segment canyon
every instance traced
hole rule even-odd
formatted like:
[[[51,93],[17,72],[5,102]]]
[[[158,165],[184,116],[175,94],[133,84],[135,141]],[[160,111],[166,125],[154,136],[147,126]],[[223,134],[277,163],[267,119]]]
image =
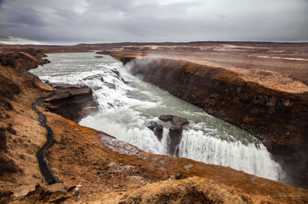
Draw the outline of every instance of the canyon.
[[[78,121],[97,110],[97,104],[89,87],[45,82],[27,71],[48,62],[43,52],[61,52],[102,50],[99,54],[110,55],[122,61],[134,75],[143,75],[143,80],[154,84],[176,96],[200,107],[208,113],[256,134],[277,160],[292,165],[284,167],[291,172],[297,183],[304,186],[308,178],[306,173],[307,167],[307,103],[308,99],[304,65],[305,61],[295,61],[299,68],[288,76],[287,69],[277,74],[277,69],[286,66],[284,62],[280,67],[269,66],[269,70],[256,69],[262,62],[251,63],[254,68],[244,69],[228,64],[220,64],[217,55],[214,62],[202,61],[199,48],[191,45],[180,48],[171,45],[141,45],[110,44],[106,45],[83,45],[67,47],[33,46],[8,46],[1,49],[0,58],[1,113],[0,188],[0,202],[7,203],[133,203],[308,203],[308,190],[258,177],[226,167],[208,164],[187,159],[154,154],[143,151],[132,145],[123,142],[103,132],[79,125]],[[49,183],[38,163],[37,153],[48,141],[47,134],[52,134],[54,142],[45,149],[44,158],[46,164],[56,179]],[[236,64],[243,66],[243,59]],[[283,56],[288,59],[293,56]]]
[[[245,64],[228,64],[219,62],[219,60],[225,62],[225,55],[214,62],[206,56],[200,57],[203,53],[193,50],[189,53],[185,50],[168,49],[161,51],[153,50],[141,51],[137,49],[115,50],[111,52],[107,51],[106,54],[110,54],[129,66],[132,73],[136,75],[142,75],[143,80],[154,84],[176,96],[200,107],[210,114],[236,125],[256,135],[282,165],[285,171],[292,175],[294,182],[300,185],[307,185],[308,177],[307,173],[308,165],[307,157],[308,153],[307,124],[308,88],[302,76],[308,76],[301,72],[301,78],[286,73],[285,60],[298,59],[294,57],[284,58],[289,52],[281,48],[284,57],[274,57],[270,54],[266,57],[277,62],[273,62],[266,70],[256,58],[251,64],[251,55],[259,52],[258,47],[250,46],[249,56],[241,56],[242,61],[246,60]],[[229,51],[231,56],[235,52],[244,52],[245,46],[230,45],[224,47],[234,51]],[[300,69],[295,65],[288,69],[295,73]],[[300,62],[306,65],[308,62]]]

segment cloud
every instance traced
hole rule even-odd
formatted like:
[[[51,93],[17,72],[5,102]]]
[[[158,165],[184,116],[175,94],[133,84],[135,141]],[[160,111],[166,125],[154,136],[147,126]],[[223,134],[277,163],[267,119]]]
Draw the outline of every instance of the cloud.
[[[183,41],[206,40],[248,40],[271,41],[308,41],[308,0],[232,0],[153,0],[149,1],[139,0],[78,0],[56,0],[50,1],[28,0],[26,4],[22,1],[12,0],[8,1],[0,0],[0,38],[11,36],[38,41],[61,42],[107,42],[130,41]]]
[[[73,9],[76,13],[81,15],[87,12],[89,5],[87,1],[85,0],[81,0],[77,2],[79,3],[75,5]]]
[[[0,9],[1,9],[3,5],[5,0],[0,0]]]
[[[1,43],[4,44],[32,44],[36,45],[43,44],[45,43],[40,42],[27,39],[12,37],[14,36],[8,36],[7,39],[3,40],[0,40],[0,45]]]

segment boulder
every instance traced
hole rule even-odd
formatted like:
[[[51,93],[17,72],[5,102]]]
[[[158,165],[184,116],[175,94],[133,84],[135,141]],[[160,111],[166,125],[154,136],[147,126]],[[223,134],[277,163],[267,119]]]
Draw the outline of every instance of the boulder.
[[[157,137],[160,142],[163,136],[163,126],[160,124],[154,121],[151,121],[146,124],[146,125],[149,129],[153,131],[155,136]]]

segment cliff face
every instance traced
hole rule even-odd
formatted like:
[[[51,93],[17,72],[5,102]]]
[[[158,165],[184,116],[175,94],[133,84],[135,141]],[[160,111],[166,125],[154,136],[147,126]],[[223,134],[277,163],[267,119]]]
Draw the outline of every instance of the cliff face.
[[[44,99],[45,104],[46,108],[50,111],[58,114],[75,121],[78,122],[84,117],[88,115],[93,112],[97,111],[97,104],[94,98],[93,99],[92,91],[89,87],[82,85],[57,84],[51,84],[52,88],[55,89],[53,93]]]
[[[42,65],[48,63],[49,61],[45,58],[46,56],[42,51],[28,48],[30,49],[26,49],[18,51],[6,51],[0,54],[0,62],[3,66],[7,66],[12,67],[16,69],[23,70],[29,70],[35,68],[39,65]]]
[[[253,176],[227,168],[195,162],[187,159],[174,158],[146,153],[132,146],[119,141],[103,133],[81,126],[69,119],[47,110],[51,110],[49,97],[60,98],[68,103],[70,99],[56,94],[55,88],[43,83],[38,79],[24,70],[6,66],[0,66],[0,101],[1,105],[0,110],[0,159],[0,203],[99,203],[183,203],[187,202],[206,203],[308,203],[308,191]],[[48,186],[46,178],[39,165],[38,152],[44,148],[51,134],[54,145],[48,147],[45,152],[44,159],[52,174],[56,177],[55,184]],[[60,111],[62,106],[57,106]]]
[[[200,107],[209,113],[247,130],[257,135],[271,152],[283,163],[283,165],[296,181],[303,185],[307,185],[308,177],[308,161],[307,157],[308,153],[308,87],[304,84],[273,72],[257,71],[242,72],[241,70],[231,70],[192,63],[179,60],[165,59],[145,59],[136,60],[131,62],[131,70],[134,75],[142,74],[144,80],[154,84],[176,96]]]
[[[0,186],[2,194],[9,194],[12,183],[16,187],[20,184],[29,184],[39,182],[41,178],[37,165],[35,153],[44,142],[44,137],[38,137],[37,135],[42,134],[44,130],[39,126],[35,118],[36,114],[31,109],[31,101],[34,101],[39,94],[38,90],[34,87],[41,84],[38,79],[22,70],[11,67],[0,66],[0,82],[1,92],[0,101],[1,105],[0,112],[1,142],[0,158],[1,162],[0,180],[1,180]],[[24,62],[26,65],[34,63],[31,57],[30,61]]]

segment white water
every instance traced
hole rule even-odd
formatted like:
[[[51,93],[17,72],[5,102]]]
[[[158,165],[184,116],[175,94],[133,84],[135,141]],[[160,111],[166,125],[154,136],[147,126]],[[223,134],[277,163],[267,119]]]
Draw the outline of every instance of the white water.
[[[32,71],[42,79],[52,82],[58,82],[76,84],[86,84],[92,88],[99,104],[99,111],[83,119],[80,124],[100,130],[116,137],[120,140],[130,143],[146,151],[161,154],[166,154],[168,131],[164,128],[164,135],[161,143],[154,135],[152,131],[147,128],[145,124],[150,121],[158,121],[158,116],[164,114],[170,114],[184,117],[190,121],[189,126],[185,128],[180,146],[180,156],[212,164],[227,166],[253,174],[275,180],[279,180],[283,179],[284,175],[278,163],[272,160],[270,154],[262,144],[253,136],[242,130],[209,115],[199,108],[185,102],[154,86],[144,82],[133,76],[117,61],[110,57],[106,56],[96,59],[93,53],[68,53],[64,54],[52,54],[48,56],[52,63]],[[118,70],[124,81],[118,78],[114,70]],[[88,79],[84,79],[93,76],[97,76],[96,78]]]

